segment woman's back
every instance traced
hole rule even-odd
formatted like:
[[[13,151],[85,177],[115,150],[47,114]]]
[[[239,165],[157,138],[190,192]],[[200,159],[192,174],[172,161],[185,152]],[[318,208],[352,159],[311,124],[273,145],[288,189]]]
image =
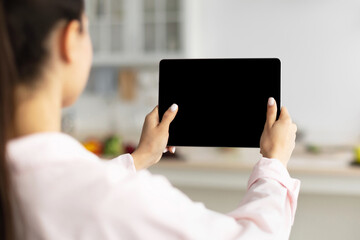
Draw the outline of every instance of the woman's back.
[[[131,155],[126,154],[109,161],[101,160],[69,136],[59,133],[39,133],[13,140],[8,143],[8,149],[11,174],[14,185],[14,201],[17,238],[22,239],[210,239],[260,239],[268,238],[286,239],[289,235],[299,187],[298,182],[283,174],[286,170],[280,165],[272,168],[280,171],[281,178],[286,179],[283,183],[288,189],[274,180],[264,179],[252,184],[254,191],[249,190],[241,206],[228,216],[205,209],[202,203],[195,203],[171,185],[164,177],[152,175],[146,170],[136,172]],[[250,203],[259,195],[259,189],[262,189],[261,198],[255,203]],[[260,208],[271,209],[263,213]],[[274,223],[269,222],[274,217]],[[275,179],[280,177],[274,174]],[[288,203],[284,205],[285,198]],[[263,197],[268,194],[268,198]]]
[[[122,190],[131,190],[129,183],[135,171],[129,155],[125,155],[117,159],[105,162],[98,159],[98,157],[89,152],[73,139],[65,134],[57,133],[40,133],[13,140],[8,143],[8,151],[11,174],[14,186],[14,195],[17,210],[15,216],[16,222],[22,223],[17,226],[17,232],[23,234],[19,239],[104,239],[106,236],[99,236],[100,232],[106,233],[106,229],[110,227],[107,220],[112,213],[110,199],[114,198],[113,194],[127,194]],[[118,211],[121,209],[126,210],[125,206],[133,200],[129,198],[120,198],[123,200],[117,204]],[[119,221],[126,216],[132,216],[125,213],[117,216]],[[117,192],[113,192],[113,186],[118,184]],[[119,184],[120,180],[123,184]]]

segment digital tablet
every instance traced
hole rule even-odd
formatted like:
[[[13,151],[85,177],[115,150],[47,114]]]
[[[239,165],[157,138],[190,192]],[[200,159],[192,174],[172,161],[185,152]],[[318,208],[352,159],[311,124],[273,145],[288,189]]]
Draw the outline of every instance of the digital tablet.
[[[269,97],[275,97],[278,109],[278,117],[280,112],[281,64],[278,58],[244,59],[165,59],[160,61],[159,68],[159,117],[161,121],[164,112],[174,103],[178,104],[179,109],[176,117],[170,126],[168,146],[250,147],[258,147],[266,119],[267,102]]]

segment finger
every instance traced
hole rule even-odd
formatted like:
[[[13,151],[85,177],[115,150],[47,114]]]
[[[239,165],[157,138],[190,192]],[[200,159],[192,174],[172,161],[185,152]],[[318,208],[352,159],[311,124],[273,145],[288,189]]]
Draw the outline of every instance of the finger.
[[[266,124],[268,127],[272,127],[276,120],[277,111],[277,107],[275,99],[272,97],[271,96],[268,100],[267,109],[267,115]]]
[[[293,123],[292,125],[295,133],[296,131],[297,133],[297,125]]]
[[[163,152],[164,153],[168,152],[169,151],[174,154],[176,149],[176,147],[174,146],[168,146],[170,147],[166,147]]]
[[[157,126],[159,123],[158,106],[157,106],[146,116],[145,121],[145,122],[153,127]]]
[[[176,149],[176,147],[175,146],[171,146],[167,148],[169,149],[169,151],[174,154]]]
[[[279,119],[284,120],[291,121],[291,118],[289,113],[286,107],[282,107],[281,110],[280,114]]]
[[[178,106],[177,104],[173,104],[164,114],[162,120],[160,124],[161,127],[164,127],[169,128],[170,123],[173,121],[176,115],[178,110]]]

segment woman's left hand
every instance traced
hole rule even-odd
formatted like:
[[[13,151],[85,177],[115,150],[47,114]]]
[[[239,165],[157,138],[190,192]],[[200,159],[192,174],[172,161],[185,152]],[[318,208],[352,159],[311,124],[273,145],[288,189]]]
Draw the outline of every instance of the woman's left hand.
[[[139,144],[137,149],[131,154],[134,160],[135,168],[138,170],[150,167],[151,165],[155,164],[159,161],[161,157],[164,152],[169,151],[173,153],[175,152],[175,147],[166,147],[167,145],[169,134],[169,128],[170,124],[174,119],[176,115],[178,110],[178,105],[174,104],[165,112],[161,122],[159,122],[158,106],[155,107],[153,111],[148,114],[145,119]]]

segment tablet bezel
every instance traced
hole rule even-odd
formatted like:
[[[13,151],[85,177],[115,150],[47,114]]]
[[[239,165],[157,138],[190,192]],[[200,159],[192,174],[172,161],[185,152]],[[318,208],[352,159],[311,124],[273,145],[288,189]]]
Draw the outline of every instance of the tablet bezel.
[[[190,61],[213,60],[224,60],[228,61],[234,60],[238,61],[245,60],[267,60],[276,61],[278,64],[279,75],[278,90],[278,96],[273,96],[276,100],[277,106],[278,108],[277,117],[279,116],[281,103],[281,63],[280,59],[276,58],[190,58],[188,59],[164,59],[160,61],[159,66],[159,93],[158,97],[159,111],[159,118],[161,122],[163,113],[167,110],[169,106],[163,106],[161,102],[161,75],[161,69],[164,62],[171,61],[185,61],[192,60]],[[258,148],[260,143],[249,145],[251,144],[225,144],[227,145],[221,144],[183,144],[185,143],[179,144],[171,142],[171,136],[169,138],[168,146],[175,146],[198,147],[235,147],[254,148]],[[170,133],[171,135],[171,130]],[[260,138],[259,141],[260,142]]]

